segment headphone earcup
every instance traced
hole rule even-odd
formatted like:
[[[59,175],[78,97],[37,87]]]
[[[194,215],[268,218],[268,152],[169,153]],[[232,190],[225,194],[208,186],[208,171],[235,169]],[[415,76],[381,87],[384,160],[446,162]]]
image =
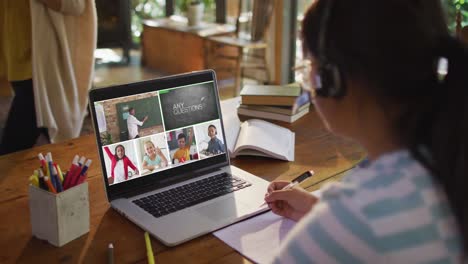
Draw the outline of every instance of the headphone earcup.
[[[320,78],[317,82],[317,86],[316,95],[324,97],[332,97],[339,98],[345,94],[345,89],[342,74],[337,66],[329,63],[327,63],[323,66],[319,67],[318,71]]]

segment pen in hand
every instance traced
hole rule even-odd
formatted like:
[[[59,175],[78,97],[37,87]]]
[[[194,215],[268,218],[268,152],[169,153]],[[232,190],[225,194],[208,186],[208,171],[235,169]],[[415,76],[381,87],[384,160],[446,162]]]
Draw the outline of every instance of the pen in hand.
[[[302,182],[303,181],[310,177],[314,175],[314,171],[312,170],[305,172],[294,179],[288,184],[281,189],[279,190],[286,190],[291,189]],[[267,204],[267,202],[265,202],[259,207],[261,207]]]

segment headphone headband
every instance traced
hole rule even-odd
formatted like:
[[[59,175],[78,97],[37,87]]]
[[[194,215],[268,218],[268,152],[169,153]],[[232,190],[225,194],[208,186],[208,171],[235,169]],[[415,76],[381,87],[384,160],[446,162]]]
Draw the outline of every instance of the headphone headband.
[[[333,5],[333,0],[323,0],[321,1],[325,1],[324,13],[323,14],[320,23],[321,28],[319,32],[319,38],[318,49],[319,61],[322,62],[326,62],[328,61],[326,57],[326,37],[328,24],[330,15],[330,11]]]
[[[326,55],[327,35],[329,21],[332,8],[335,0],[320,0],[325,2],[324,10],[320,23],[321,28],[319,32],[318,49],[318,54],[319,66],[318,70],[320,78],[320,80],[317,84],[316,95],[324,97],[340,97],[344,95],[345,91],[344,83],[342,80],[342,75],[337,65],[336,65],[329,60]]]

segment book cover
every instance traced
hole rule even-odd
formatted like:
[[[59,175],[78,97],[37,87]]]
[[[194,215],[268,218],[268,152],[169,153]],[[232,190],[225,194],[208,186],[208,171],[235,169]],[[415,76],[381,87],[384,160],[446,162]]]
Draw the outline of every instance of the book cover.
[[[263,118],[268,119],[281,121],[291,123],[295,122],[297,120],[305,115],[309,112],[309,108],[304,108],[300,111],[297,112],[293,115],[277,113],[270,112],[258,110],[254,110],[241,107],[240,106],[236,112],[240,115],[247,116],[259,118]]]
[[[242,104],[255,105],[272,105],[289,106],[293,106],[295,102],[297,97],[300,95],[301,91],[300,85],[297,83],[293,83],[288,85],[245,85],[242,90],[240,94],[242,99]]]
[[[306,101],[306,103],[300,106],[295,109],[294,107],[290,106],[277,106],[257,105],[250,105],[240,104],[238,108],[242,108],[250,110],[254,110],[258,111],[276,113],[286,115],[293,115],[297,113],[302,111],[303,109],[308,108],[310,107],[310,103]]]

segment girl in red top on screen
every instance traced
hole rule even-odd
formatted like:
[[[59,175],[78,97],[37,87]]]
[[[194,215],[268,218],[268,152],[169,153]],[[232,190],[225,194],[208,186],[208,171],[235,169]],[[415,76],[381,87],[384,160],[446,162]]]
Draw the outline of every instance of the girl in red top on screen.
[[[125,155],[125,149],[123,145],[117,145],[115,148],[115,154],[112,153],[107,146],[103,147],[108,156],[111,162],[111,177],[108,178],[109,184],[113,184],[122,182],[128,180],[128,167],[132,168],[135,175],[140,174],[138,170],[131,160]]]

